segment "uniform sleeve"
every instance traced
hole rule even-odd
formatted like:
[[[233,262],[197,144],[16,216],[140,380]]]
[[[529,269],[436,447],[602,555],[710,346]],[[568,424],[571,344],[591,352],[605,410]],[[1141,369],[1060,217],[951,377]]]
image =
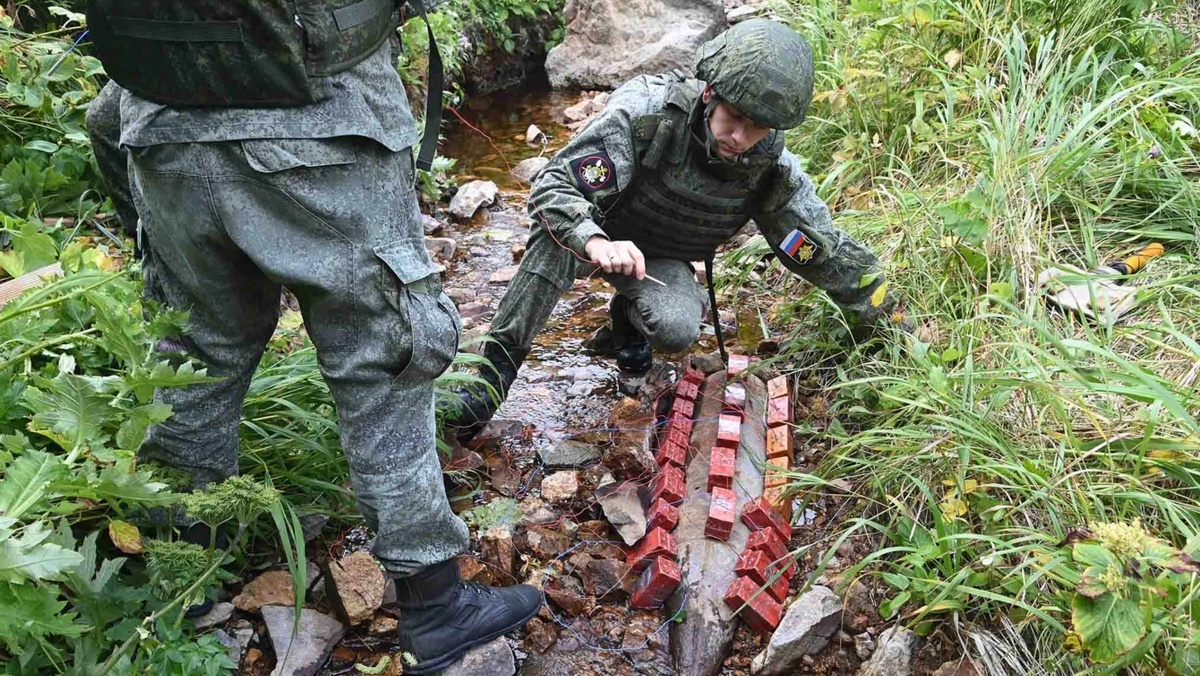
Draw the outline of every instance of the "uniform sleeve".
[[[890,321],[897,306],[896,298],[887,293],[877,294],[885,279],[880,262],[873,252],[833,225],[828,207],[817,195],[812,180],[801,170],[798,159],[786,150],[781,157],[774,185],[770,188],[764,201],[765,211],[757,216],[756,221],[767,242],[786,268],[822,289],[844,310],[850,313],[860,325],[873,325]]]
[[[650,95],[644,83],[636,79],[614,92],[604,110],[552,158],[550,162],[534,180],[528,202],[528,210],[533,220],[547,228],[559,242],[585,258],[584,245],[593,236],[607,237],[601,227],[603,215],[598,204],[628,186],[637,167],[632,120],[645,112]]]

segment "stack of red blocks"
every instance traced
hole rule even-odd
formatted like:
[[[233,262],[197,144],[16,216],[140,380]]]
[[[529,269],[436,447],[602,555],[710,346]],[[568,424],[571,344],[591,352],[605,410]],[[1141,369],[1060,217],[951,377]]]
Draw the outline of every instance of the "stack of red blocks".
[[[744,506],[740,519],[752,530],[745,549],[738,558],[735,570],[737,577],[724,596],[725,603],[736,611],[740,610],[741,616],[751,628],[761,633],[769,633],[777,627],[782,615],[782,605],[787,596],[793,571],[791,562],[788,558],[787,543],[791,535],[791,528],[786,519],[776,511],[764,496]]]
[[[682,572],[677,562],[676,540],[671,533],[678,524],[679,514],[675,504],[682,501],[686,492],[686,477],[684,471],[690,446],[696,400],[705,377],[701,371],[690,367],[679,382],[664,433],[660,438],[655,459],[661,470],[651,486],[652,502],[647,517],[647,533],[627,554],[626,563],[632,571],[641,573],[631,595],[631,605],[636,608],[652,608],[662,605],[681,582]]]
[[[767,444],[767,468],[764,479],[764,495],[775,509],[787,520],[791,517],[791,500],[786,495],[786,486],[788,482],[785,472],[791,468],[794,454],[794,444],[791,425],[791,407],[788,380],[784,375],[768,381]]]

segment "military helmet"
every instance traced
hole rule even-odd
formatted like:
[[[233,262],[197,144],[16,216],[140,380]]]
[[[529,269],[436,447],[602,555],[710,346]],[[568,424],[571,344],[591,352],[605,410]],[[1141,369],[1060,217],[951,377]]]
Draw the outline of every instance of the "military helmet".
[[[710,85],[719,97],[759,124],[775,129],[789,129],[800,125],[805,118],[813,93],[813,60],[810,47],[800,35],[784,24],[766,19],[753,19],[737,24],[699,47],[695,76]]]

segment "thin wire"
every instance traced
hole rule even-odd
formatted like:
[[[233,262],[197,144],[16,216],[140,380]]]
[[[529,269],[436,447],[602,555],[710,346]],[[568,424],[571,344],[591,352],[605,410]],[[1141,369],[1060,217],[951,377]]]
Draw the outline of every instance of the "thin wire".
[[[68,55],[72,53],[88,33],[89,31],[85,29],[76,39],[69,49],[64,52],[47,73],[47,77],[55,72]]]

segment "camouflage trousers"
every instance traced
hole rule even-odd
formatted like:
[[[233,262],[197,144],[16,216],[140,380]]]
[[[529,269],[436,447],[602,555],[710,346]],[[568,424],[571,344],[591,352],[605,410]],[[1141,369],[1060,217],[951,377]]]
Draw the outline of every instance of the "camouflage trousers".
[[[122,90],[114,81],[109,81],[89,105],[86,113],[85,122],[88,136],[91,142],[99,174],[112,202],[123,231],[129,237],[136,236],[138,216],[131,193],[128,165],[128,152],[119,146],[121,127],[120,104]]]
[[[367,524],[377,533],[374,552],[389,571],[403,576],[454,557],[468,546],[468,528],[449,508],[435,443],[434,381],[454,359],[461,334],[459,318],[426,251],[414,188],[415,171],[411,151],[393,153],[373,141],[352,137],[169,144],[131,149],[135,196],[139,198],[148,293],[169,306],[190,312],[187,335],[180,343],[223,381],[157,392],[157,398],[173,408],[174,416],[153,428],[139,454],[190,472],[199,485],[228,477],[237,471],[242,400],[278,319],[282,285],[295,294],[336,405],[352,486]]]
[[[661,352],[677,352],[685,350],[697,341],[708,306],[706,291],[696,280],[692,265],[681,260],[657,258],[646,260],[647,273],[663,282],[666,286],[620,274],[607,274],[603,276],[621,295],[631,300],[629,322],[649,340],[655,350]],[[556,303],[577,277],[587,276],[596,268],[576,258],[571,251],[557,244],[542,226],[535,225],[519,269],[500,303],[490,329],[491,336],[517,348],[528,349],[548,319]]]

